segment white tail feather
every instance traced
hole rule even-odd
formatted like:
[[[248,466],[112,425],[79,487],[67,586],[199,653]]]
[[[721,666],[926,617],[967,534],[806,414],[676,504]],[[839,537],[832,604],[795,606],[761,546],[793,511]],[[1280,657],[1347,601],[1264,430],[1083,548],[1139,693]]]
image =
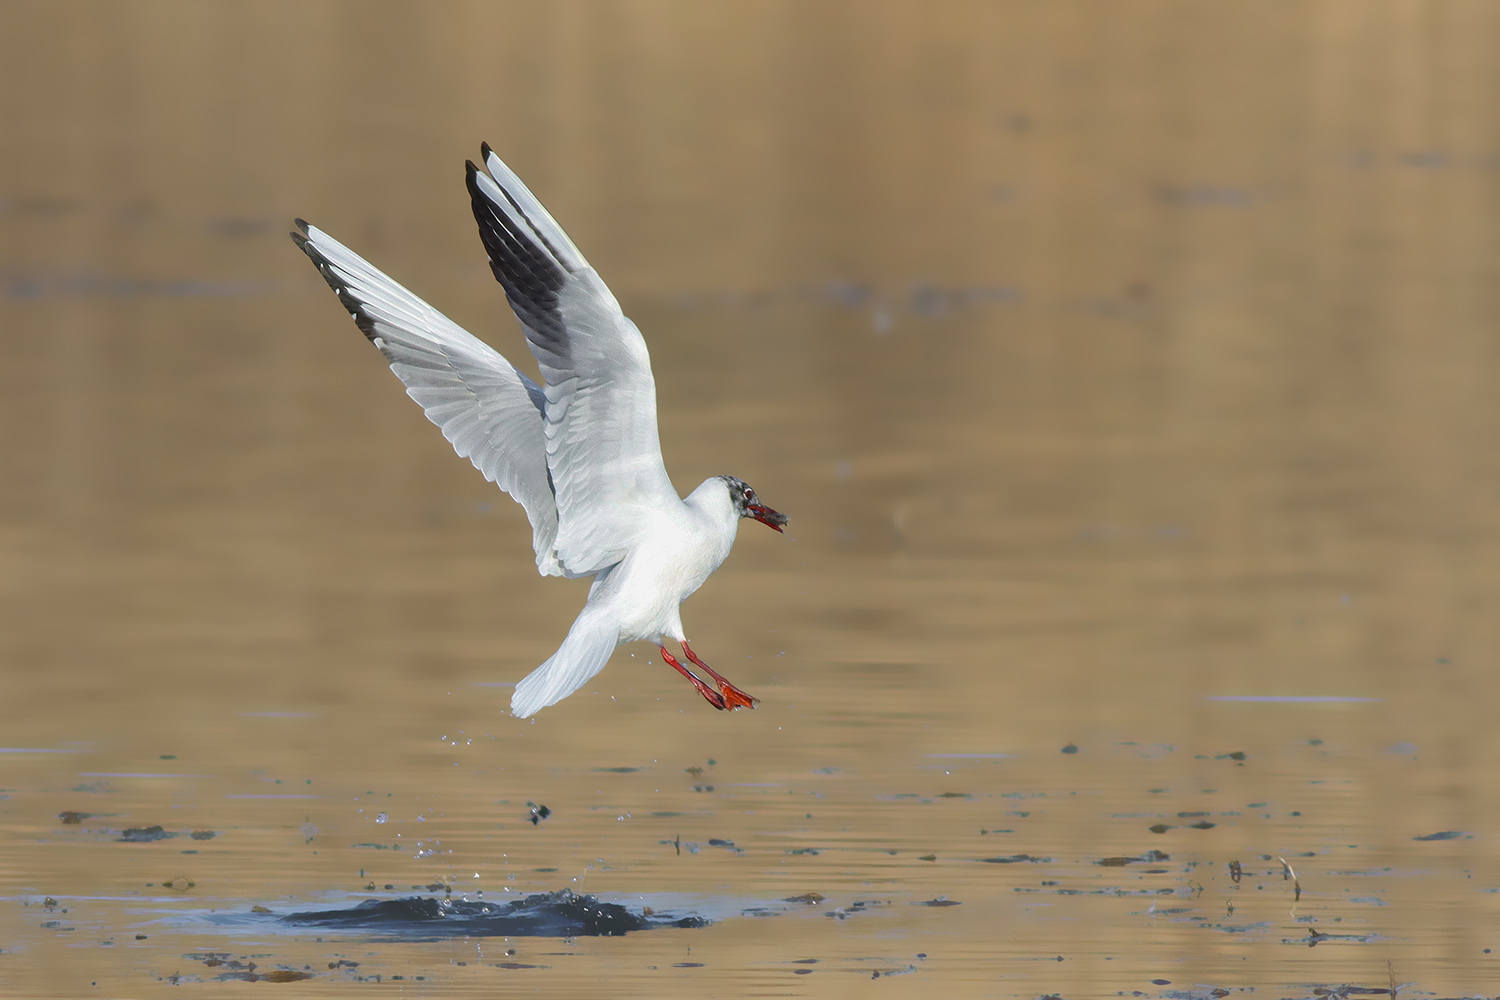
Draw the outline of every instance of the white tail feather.
[[[519,718],[525,718],[567,697],[603,669],[618,644],[619,634],[617,626],[588,613],[587,608],[572,625],[566,638],[556,653],[517,684],[511,703],[512,714]]]

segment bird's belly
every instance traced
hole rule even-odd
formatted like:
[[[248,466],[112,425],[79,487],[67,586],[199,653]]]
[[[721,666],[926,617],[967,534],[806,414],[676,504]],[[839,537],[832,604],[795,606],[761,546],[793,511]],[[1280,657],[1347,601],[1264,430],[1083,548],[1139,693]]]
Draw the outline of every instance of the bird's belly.
[[[701,586],[713,569],[682,565],[682,561],[669,559],[642,559],[632,566],[629,560],[609,582],[617,588],[613,596],[619,625],[621,642],[641,640],[656,641],[664,634],[679,638],[682,631],[679,604]]]

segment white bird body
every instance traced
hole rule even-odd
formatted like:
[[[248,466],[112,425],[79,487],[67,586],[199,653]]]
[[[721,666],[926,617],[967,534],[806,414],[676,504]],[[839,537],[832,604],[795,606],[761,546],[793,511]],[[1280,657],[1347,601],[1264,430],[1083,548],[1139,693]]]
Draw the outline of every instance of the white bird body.
[[[586,603],[557,652],[518,684],[512,700],[512,713],[523,718],[566,697],[601,670],[618,644],[637,640],[659,642],[664,660],[686,676],[715,708],[753,707],[753,700],[702,662],[687,644],[678,607],[728,558],[741,518],[751,517],[781,532],[786,516],[760,504],[749,486],[731,476],[712,477],[681,499],[666,474],[658,440],[654,382],[645,341],[604,284],[542,205],[486,145],[487,175],[470,163],[467,178],[475,215],[494,270],[519,321],[544,379],[540,386],[486,345],[325,233],[299,220],[293,239],[315,264],[360,327],[458,453],[524,506],[531,524],[540,574],[595,578]],[[683,666],[664,647],[670,637],[719,684],[716,691]]]
[[[726,559],[736,538],[739,519],[720,480],[709,479],[673,508],[653,509],[648,516],[646,534],[651,544],[634,547],[603,582],[597,601],[606,601],[619,594],[618,617],[622,641],[654,640],[663,635],[680,642],[684,639],[679,604],[699,588]]]

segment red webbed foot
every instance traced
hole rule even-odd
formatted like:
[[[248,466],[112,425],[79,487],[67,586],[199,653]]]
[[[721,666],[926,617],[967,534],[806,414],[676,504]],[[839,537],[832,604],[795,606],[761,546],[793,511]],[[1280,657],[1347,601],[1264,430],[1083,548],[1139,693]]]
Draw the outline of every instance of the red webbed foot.
[[[681,645],[688,659],[707,673],[718,683],[725,708],[731,710],[741,707],[754,708],[758,700],[733,684],[710,667],[694,653],[688,642],[683,641]]]

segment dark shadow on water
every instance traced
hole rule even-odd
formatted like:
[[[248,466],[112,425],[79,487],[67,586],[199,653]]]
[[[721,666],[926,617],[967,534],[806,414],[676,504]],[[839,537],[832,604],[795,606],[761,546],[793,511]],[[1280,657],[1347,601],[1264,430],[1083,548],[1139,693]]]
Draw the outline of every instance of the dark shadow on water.
[[[385,900],[369,899],[352,908],[294,913],[280,917],[281,923],[348,932],[363,932],[409,940],[434,940],[452,937],[515,936],[567,937],[586,936],[613,936],[652,928],[708,926],[709,921],[699,916],[678,917],[650,912],[649,908],[637,912],[619,904],[603,902],[594,897],[561,890],[503,903],[464,899],[411,897]]]

